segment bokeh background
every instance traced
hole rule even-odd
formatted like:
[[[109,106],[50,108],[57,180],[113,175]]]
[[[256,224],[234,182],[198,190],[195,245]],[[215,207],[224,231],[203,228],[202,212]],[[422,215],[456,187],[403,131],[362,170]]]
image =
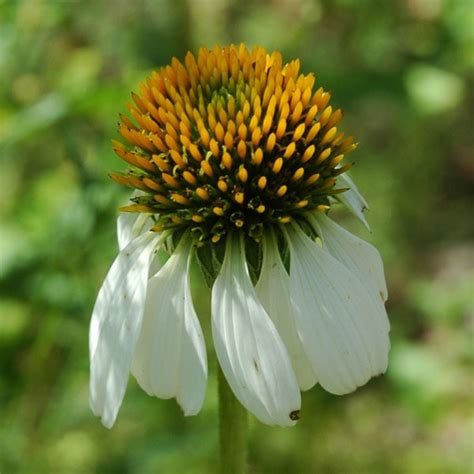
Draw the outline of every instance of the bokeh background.
[[[151,70],[200,47],[241,41],[283,51],[285,59],[301,58],[304,72],[316,71],[320,84],[333,91],[333,103],[345,109],[344,129],[354,133],[359,143],[353,175],[370,203],[371,235],[346,214],[339,215],[346,225],[377,246],[383,254],[390,293],[388,308],[392,325],[393,345],[389,372],[348,397],[334,397],[317,387],[304,394],[302,420],[292,429],[267,428],[251,420],[250,461],[251,473],[406,474],[457,474],[473,472],[473,392],[474,190],[473,127],[474,15],[471,0],[401,0],[394,2],[372,0],[134,0],[42,0],[0,0],[0,473],[140,473],[213,473],[216,469],[217,437],[215,363],[211,363],[211,376],[205,406],[200,416],[184,419],[174,401],[162,401],[148,397],[132,379],[116,425],[108,432],[88,408],[88,324],[96,293],[116,253],[115,212],[128,193],[109,179],[106,172],[125,168],[111,151],[110,138],[117,138],[117,113],[124,110],[130,93]],[[209,317],[207,292],[199,291],[195,298],[205,325]]]

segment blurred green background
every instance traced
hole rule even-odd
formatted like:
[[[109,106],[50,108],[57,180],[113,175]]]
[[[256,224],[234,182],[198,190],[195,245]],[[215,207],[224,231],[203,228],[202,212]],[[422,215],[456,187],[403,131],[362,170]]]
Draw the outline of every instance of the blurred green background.
[[[389,373],[346,397],[334,397],[317,387],[303,395],[302,420],[292,429],[268,428],[251,420],[250,462],[252,473],[419,474],[473,472],[473,393],[474,189],[473,126],[474,16],[471,0],[402,0],[395,2],[360,0],[162,0],[108,1],[0,0],[0,473],[215,473],[217,447],[215,363],[211,362],[211,375],[205,406],[200,416],[184,419],[174,401],[163,401],[148,397],[132,379],[116,425],[108,432],[91,413],[88,404],[88,323],[97,291],[116,253],[115,211],[129,193],[108,179],[107,171],[125,169],[111,150],[110,138],[117,138],[117,113],[124,110],[130,92],[152,69],[203,45],[243,41],[282,51],[286,60],[301,57],[304,72],[316,71],[319,83],[333,91],[333,103],[345,109],[344,130],[354,133],[359,143],[353,175],[372,207],[368,217],[374,231],[371,235],[344,213],[340,215],[345,224],[376,245],[384,256],[390,293],[388,307],[392,325],[392,347]],[[208,303],[202,292],[196,301],[207,321]]]

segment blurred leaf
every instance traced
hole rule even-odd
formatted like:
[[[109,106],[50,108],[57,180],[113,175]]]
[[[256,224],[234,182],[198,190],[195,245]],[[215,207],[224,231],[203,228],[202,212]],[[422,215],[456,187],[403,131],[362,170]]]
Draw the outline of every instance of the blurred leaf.
[[[432,66],[426,65],[416,65],[409,69],[406,76],[406,83],[409,95],[415,106],[421,113],[441,113],[459,106],[464,99],[465,93],[465,87],[461,78],[454,74]]]

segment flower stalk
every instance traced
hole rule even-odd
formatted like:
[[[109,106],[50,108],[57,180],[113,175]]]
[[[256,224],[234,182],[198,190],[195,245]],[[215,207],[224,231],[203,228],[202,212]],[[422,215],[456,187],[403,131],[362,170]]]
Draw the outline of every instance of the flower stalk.
[[[246,410],[235,397],[220,367],[218,367],[218,374],[219,421],[220,464],[220,472],[223,474],[243,474],[247,472],[247,435],[248,427]]]

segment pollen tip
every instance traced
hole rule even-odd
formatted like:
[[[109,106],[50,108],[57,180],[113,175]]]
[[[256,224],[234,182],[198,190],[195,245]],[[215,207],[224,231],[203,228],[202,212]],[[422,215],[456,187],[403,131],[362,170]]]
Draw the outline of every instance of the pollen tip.
[[[218,188],[221,192],[226,193],[228,190],[228,186],[224,178],[218,180],[217,185]]]
[[[200,187],[196,189],[196,193],[201,199],[206,201],[210,199],[210,197],[208,193],[204,188]]]
[[[197,214],[195,214],[190,218],[196,223],[202,223],[204,220],[205,219],[201,216]]]
[[[131,205],[123,206],[119,207],[119,211],[124,212],[151,212],[152,210],[149,206],[137,204],[133,204]]]
[[[173,193],[172,195],[171,193],[171,199],[176,202],[182,205],[189,205],[190,203],[189,199],[182,195],[177,193]]]
[[[245,197],[243,192],[242,192],[239,191],[234,194],[234,200],[239,204],[243,204],[244,200]]]
[[[277,196],[280,197],[284,196],[288,189],[286,185],[283,185],[279,187],[277,191]]]
[[[292,182],[295,182],[300,180],[304,176],[305,170],[303,167],[299,167],[294,173],[291,179]]]
[[[167,206],[171,205],[173,203],[169,199],[164,196],[160,194],[155,194],[153,197],[155,201],[162,205]]]
[[[207,160],[204,160],[200,162],[201,169],[204,173],[205,174],[210,177],[213,177],[214,173],[212,167]]]
[[[280,157],[276,159],[272,167],[272,169],[273,173],[277,174],[281,171],[283,164],[283,158]]]
[[[224,214],[224,209],[221,207],[217,206],[213,208],[213,212],[218,216],[222,217]]]
[[[248,172],[245,167],[241,166],[238,172],[238,176],[239,180],[243,183],[246,183],[248,179]]]

